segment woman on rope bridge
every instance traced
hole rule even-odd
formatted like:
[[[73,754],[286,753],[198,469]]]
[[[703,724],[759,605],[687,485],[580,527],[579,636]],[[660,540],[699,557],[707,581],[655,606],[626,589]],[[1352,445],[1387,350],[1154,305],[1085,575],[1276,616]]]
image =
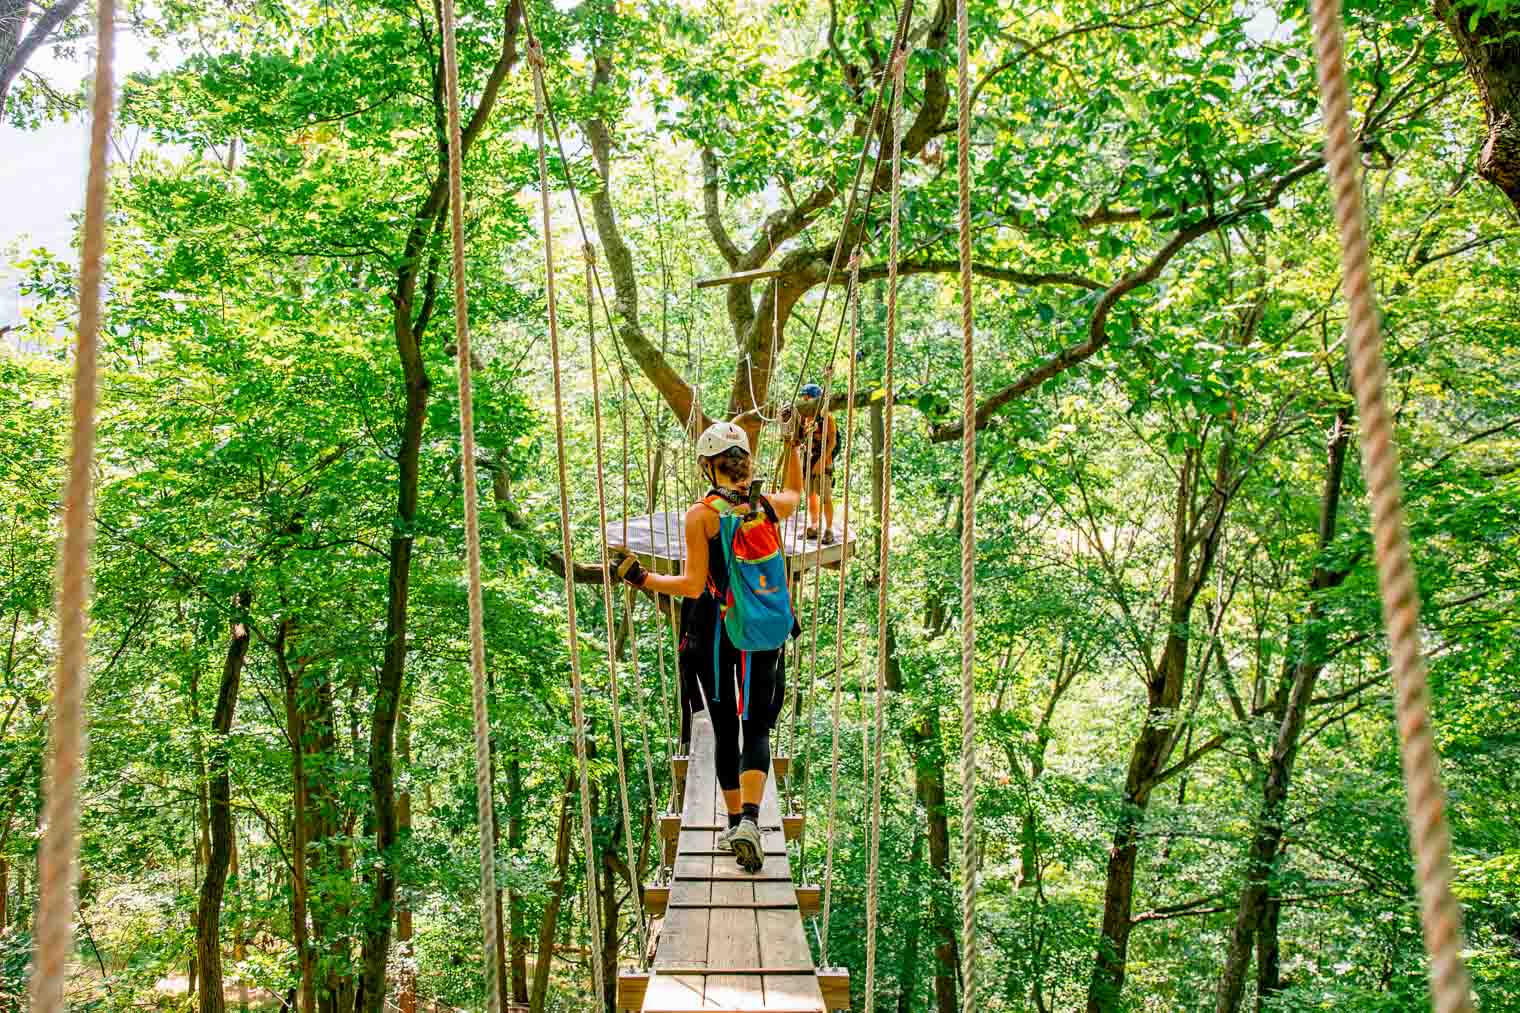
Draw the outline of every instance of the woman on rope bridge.
[[[832,415],[823,403],[823,390],[817,383],[809,383],[800,388],[797,409],[802,418],[803,435],[802,439],[809,477],[808,524],[805,534],[808,539],[820,539],[819,517],[822,513],[821,540],[824,545],[834,544],[832,485],[834,462],[839,452],[838,428]],[[782,411],[783,424],[789,420],[790,408]]]
[[[779,524],[801,505],[802,473],[794,432],[784,433],[785,473],[783,491],[760,496],[757,481],[752,486],[753,462],[747,434],[732,422],[718,422],[707,428],[696,443],[700,469],[712,484],[709,493],[685,513],[685,560],[680,576],[648,573],[633,556],[624,555],[617,564],[617,576],[642,590],[685,598],[682,608],[683,741],[689,741],[691,712],[708,706],[715,736],[717,777],[728,815],[728,829],[717,838],[716,848],[734,853],[739,864],[751,873],[761,870],[764,852],[757,820],[771,761],[769,736],[782,707],[785,684],[781,646],[799,631],[791,610]]]

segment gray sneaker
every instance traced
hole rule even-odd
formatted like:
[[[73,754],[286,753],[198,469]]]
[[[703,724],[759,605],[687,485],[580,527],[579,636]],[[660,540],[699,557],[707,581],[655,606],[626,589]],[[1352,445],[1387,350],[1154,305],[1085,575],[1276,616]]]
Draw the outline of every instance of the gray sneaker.
[[[720,832],[716,837],[714,843],[714,849],[721,852],[732,853],[733,851],[732,840],[738,829],[737,825]]]
[[[764,861],[763,845],[761,835],[755,822],[745,818],[730,837],[729,842],[738,863],[747,873],[757,873],[762,869]]]

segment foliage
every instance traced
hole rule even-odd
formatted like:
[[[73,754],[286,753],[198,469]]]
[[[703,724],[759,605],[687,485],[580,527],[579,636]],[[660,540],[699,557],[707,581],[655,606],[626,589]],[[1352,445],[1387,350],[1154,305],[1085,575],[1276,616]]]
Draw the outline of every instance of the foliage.
[[[1427,988],[1356,435],[1352,434],[1333,529],[1321,531],[1329,448],[1354,418],[1307,22],[1300,11],[1261,4],[971,2],[978,392],[1006,394],[978,432],[977,640],[980,1010],[1212,1010],[1263,817],[1263,786],[1288,690],[1305,660],[1321,660],[1269,881],[1281,904],[1277,980],[1250,953],[1245,1002],[1270,1010],[1419,1008]],[[88,917],[113,993],[81,971],[81,1001],[163,1005],[189,970],[206,850],[208,762],[226,748],[238,856],[217,927],[231,994],[246,985],[261,1006],[300,1003],[303,938],[324,1013],[350,1013],[380,867],[389,862],[416,933],[388,962],[393,1002],[413,974],[423,1002],[484,1006],[452,282],[445,216],[427,202],[444,157],[438,31],[427,5],[174,2],[138,14],[130,29],[188,55],[123,83],[122,122],[150,140],[115,167],[100,430],[89,765],[81,846]],[[860,383],[850,495],[859,555],[801,593],[809,633],[788,674],[801,699],[782,731],[810,831],[790,861],[818,882],[834,844],[828,959],[864,977],[878,589],[889,581],[877,1005],[908,1010],[953,1008],[960,876],[959,700],[959,369],[952,7],[918,5],[906,100],[913,145],[905,162],[890,567],[884,579],[873,552],[886,319],[884,194],[872,196],[858,356],[843,351],[843,286],[824,283],[894,13],[884,2],[608,5],[530,6],[567,162],[550,141],[574,563],[599,559],[598,478],[612,517],[681,507],[699,492],[661,363],[692,386],[704,411],[784,399],[803,381]],[[1517,592],[1520,588],[1520,375],[1513,356],[1520,235],[1503,197],[1473,181],[1476,151],[1450,124],[1476,108],[1455,49],[1422,4],[1351,5],[1348,50],[1454,846],[1481,1009],[1520,1010]],[[567,648],[531,85],[516,65],[464,162],[472,346],[500,882],[531,978],[541,927],[562,888],[545,1009],[592,1009],[587,947],[632,960],[635,870],[625,871],[617,766],[627,769],[635,845],[654,862],[649,820],[668,803],[674,645],[664,619],[640,598],[613,700],[599,588],[577,589],[580,642]],[[31,251],[10,265],[26,278],[25,351],[0,352],[0,849],[11,927],[0,925],[0,1010],[23,988],[48,714],[56,496],[66,447],[73,268],[61,251]],[[399,539],[412,540],[397,779],[412,816],[391,853],[376,848],[371,740]],[[599,898],[619,904],[611,941],[588,939],[570,718],[569,649],[588,678]],[[458,25],[467,120],[514,28],[509,6],[467,0]],[[421,320],[416,345],[427,389],[412,521],[397,506],[408,389],[400,333]],[[1134,845],[1124,988],[1095,987],[1117,855]],[[780,272],[797,304],[774,310],[764,284],[697,291],[693,280],[736,270],[735,249]],[[229,737],[210,728],[235,623],[253,634]],[[585,294],[578,215],[594,230],[602,294]],[[592,361],[600,372],[606,468],[594,469]],[[1167,760],[1138,782],[1137,742],[1167,738]],[[570,805],[570,860],[556,866],[561,810]],[[776,367],[751,394],[745,371],[763,356]],[[1154,703],[1165,673],[1178,675],[1178,702]],[[611,747],[613,703],[625,721],[625,755]],[[840,794],[829,797],[835,731]]]

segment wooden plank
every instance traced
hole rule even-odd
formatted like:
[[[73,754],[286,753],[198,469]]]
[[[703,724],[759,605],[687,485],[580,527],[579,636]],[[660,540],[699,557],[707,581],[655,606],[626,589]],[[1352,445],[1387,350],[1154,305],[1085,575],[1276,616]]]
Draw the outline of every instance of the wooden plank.
[[[720,907],[728,907],[776,910],[784,909],[789,910],[799,910],[798,905],[795,901],[787,902],[749,902],[733,901],[715,902],[710,901],[703,903],[677,903],[672,905],[672,909],[683,910],[712,909]]]
[[[646,884],[643,888],[644,907],[651,918],[659,918],[664,915],[669,904],[671,889],[670,885]]]
[[[826,968],[818,970],[817,976],[827,1009],[832,1011],[847,1010],[851,1008],[849,985],[849,971],[844,968]]]
[[[812,966],[812,958],[799,914],[791,910],[757,910],[756,915],[761,951],[761,964],[768,967]],[[763,978],[767,1010],[820,1012],[825,1009],[822,994],[816,976],[767,975]],[[791,888],[791,897],[787,896],[788,887],[784,884],[755,886],[757,901],[796,900],[795,888]]]
[[[776,778],[767,778],[760,809],[760,821],[762,825],[772,827],[781,826],[783,822],[779,804],[776,782]]]
[[[710,722],[705,714],[694,716],[692,753],[682,814],[682,826],[716,823],[716,810],[717,788],[715,777],[715,745]]]
[[[732,851],[720,851],[715,850],[696,850],[688,851],[681,853],[694,857],[723,858],[732,858]],[[778,848],[765,848],[763,853],[768,857],[787,854],[784,849]]]
[[[668,911],[661,929],[655,956],[657,962],[698,967],[706,966],[711,910],[701,908]],[[701,716],[695,723],[682,816],[682,821],[711,820],[716,794],[713,759],[714,747],[710,722]],[[646,993],[644,1010],[671,1013],[702,1009],[705,980],[703,974],[663,975],[656,973]],[[705,905],[711,898],[711,857],[677,856],[673,872],[670,902]],[[682,878],[682,871],[695,878]]]
[[[746,283],[780,276],[786,273],[785,269],[775,268],[762,268],[697,279],[694,284],[698,288],[705,288]]]
[[[714,968],[744,968],[759,967],[761,963],[757,916],[761,913],[751,908],[714,908],[710,914],[708,965]],[[707,1006],[725,1010],[765,1010],[763,977],[756,975],[714,974],[708,976],[703,1000]],[[714,882],[712,898],[714,903],[735,902],[753,904],[755,897],[753,884],[742,882]]]
[[[619,969],[616,988],[616,1006],[619,1011],[638,1011],[643,1009],[645,996],[650,978],[650,974],[630,969]]]

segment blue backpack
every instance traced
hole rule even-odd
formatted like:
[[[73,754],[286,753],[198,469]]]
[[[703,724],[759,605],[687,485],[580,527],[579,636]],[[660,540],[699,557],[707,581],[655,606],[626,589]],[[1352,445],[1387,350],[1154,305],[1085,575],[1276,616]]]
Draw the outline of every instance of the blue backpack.
[[[778,649],[796,630],[787,582],[787,571],[778,522],[768,501],[760,500],[760,511],[734,506],[720,496],[712,495],[703,500],[719,514],[720,536],[728,589],[721,596],[709,575],[709,589],[718,599],[721,619],[730,641],[740,650],[743,675],[742,713],[748,710],[748,652]],[[715,702],[721,695],[721,680],[717,677],[720,637],[714,636]],[[718,560],[711,560],[708,567],[718,565]]]

